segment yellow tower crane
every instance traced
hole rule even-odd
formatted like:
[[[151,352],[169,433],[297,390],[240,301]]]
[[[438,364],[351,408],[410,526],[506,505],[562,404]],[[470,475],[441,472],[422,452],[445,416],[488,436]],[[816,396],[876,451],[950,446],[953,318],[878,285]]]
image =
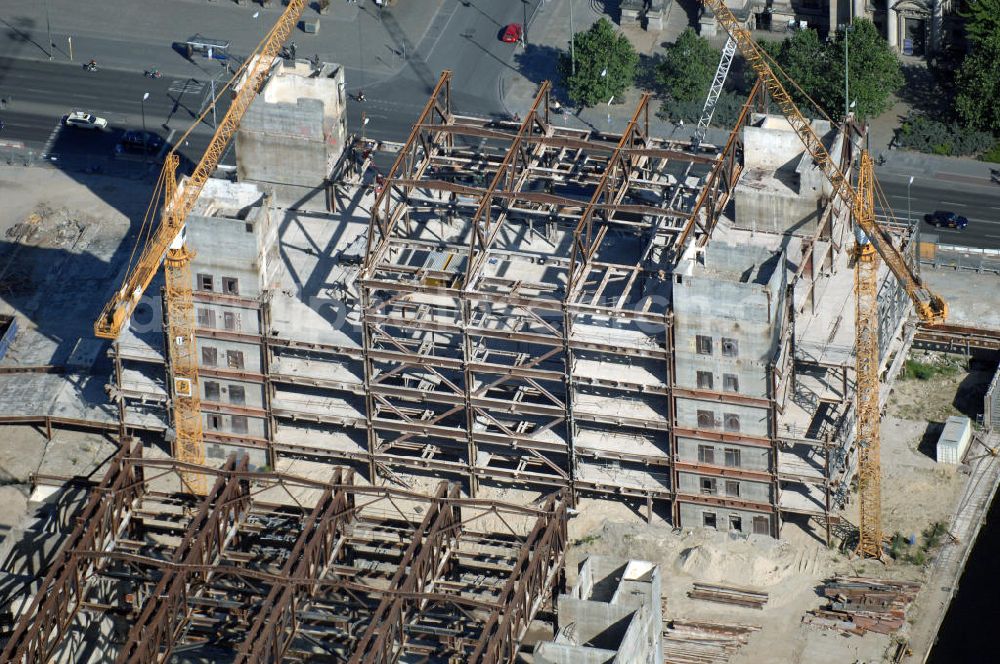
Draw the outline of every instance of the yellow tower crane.
[[[175,432],[174,455],[179,461],[203,465],[205,458],[201,413],[190,262],[194,254],[185,242],[185,223],[207,181],[213,174],[237,130],[246,111],[261,88],[281,47],[294,29],[305,6],[305,0],[289,0],[287,7],[276,23],[226,87],[231,90],[237,81],[241,81],[229,108],[219,123],[206,150],[190,177],[178,186],[175,173],[180,159],[173,149],[167,156],[145,220],[148,225],[155,215],[156,202],[162,192],[164,202],[159,223],[150,229],[137,259],[132,265],[122,285],[106,305],[94,326],[95,336],[115,340],[155,275],[161,262],[165,264],[165,287],[169,370],[174,374],[171,389],[172,414]],[[205,475],[188,471],[183,477],[184,489],[201,495],[206,492]],[[182,145],[189,132],[204,119],[206,111],[176,144]]]
[[[875,221],[872,195],[874,180],[870,156],[862,152],[858,188],[853,187],[847,176],[840,170],[769,64],[768,58],[722,0],[701,0],[702,4],[713,12],[719,23],[736,42],[740,51],[757,74],[814,161],[830,182],[834,192],[853,212],[855,222],[860,230],[855,273],[857,304],[856,312],[857,442],[859,453],[859,472],[860,515],[858,553],[865,557],[882,558],[883,540],[881,516],[879,437],[880,418],[877,295],[878,257],[884,260],[913,302],[918,316],[923,322],[940,323],[947,317],[947,304],[926,287],[892,243],[891,239]]]

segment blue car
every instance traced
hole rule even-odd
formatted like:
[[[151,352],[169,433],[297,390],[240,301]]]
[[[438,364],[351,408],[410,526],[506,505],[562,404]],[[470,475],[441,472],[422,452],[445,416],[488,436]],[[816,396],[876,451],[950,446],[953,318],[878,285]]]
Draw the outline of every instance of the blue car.
[[[953,228],[959,230],[964,230],[968,225],[968,219],[953,212],[943,211],[935,211],[934,213],[925,215],[925,221],[931,225],[937,227]]]

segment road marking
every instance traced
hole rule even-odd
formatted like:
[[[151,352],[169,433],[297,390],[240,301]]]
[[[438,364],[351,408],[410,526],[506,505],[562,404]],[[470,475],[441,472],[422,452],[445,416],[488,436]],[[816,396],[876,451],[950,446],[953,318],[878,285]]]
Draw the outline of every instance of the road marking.
[[[58,120],[49,135],[42,149],[42,156],[48,155],[63,127],[61,120]]]
[[[205,85],[204,83],[196,80],[188,79],[183,80],[174,80],[169,87],[167,91],[179,94],[189,93],[198,94],[204,89]]]
[[[449,25],[456,14],[459,6],[456,3],[444,26],[439,31],[437,36],[434,40],[429,49],[424,53],[422,58],[425,63],[428,60],[433,52],[435,50],[440,39],[446,32]],[[420,44],[418,44],[416,50],[419,51]]]

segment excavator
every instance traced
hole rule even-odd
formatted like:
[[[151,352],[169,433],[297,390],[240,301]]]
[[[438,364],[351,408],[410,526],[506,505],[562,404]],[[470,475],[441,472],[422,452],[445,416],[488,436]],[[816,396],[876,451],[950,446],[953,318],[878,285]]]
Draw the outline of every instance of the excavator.
[[[167,358],[173,379],[169,387],[175,436],[173,453],[178,460],[193,465],[182,474],[183,490],[203,496],[207,491],[205,475],[195,471],[194,466],[204,464],[205,458],[200,402],[191,263],[195,252],[186,244],[185,223],[199,196],[239,128],[242,118],[264,83],[276,56],[296,25],[305,7],[306,0],[288,0],[287,6],[275,24],[223,90],[236,90],[230,106],[218,125],[205,152],[189,177],[180,185],[177,181],[178,154],[172,149],[167,155],[144,221],[145,241],[131,265],[122,284],[104,308],[94,326],[95,336],[105,339],[116,339],[134,311],[162,263],[165,267],[165,290],[167,321]],[[176,144],[183,145],[189,133],[203,121],[212,106],[210,105]],[[163,205],[158,224],[154,224],[157,203],[162,195]]]
[[[879,257],[884,261],[910,298],[921,321],[928,324],[943,323],[949,313],[946,302],[926,287],[894,245],[890,236],[876,223],[873,204],[874,178],[872,159],[866,151],[861,153],[857,185],[852,185],[849,175],[842,172],[797,106],[770,64],[770,59],[722,0],[701,0],[702,5],[712,13],[758,76],[815,163],[832,185],[833,195],[840,198],[852,211],[856,227],[855,275],[856,301],[857,445],[859,452],[859,531],[856,552],[860,557],[882,559],[884,555],[884,537],[881,525],[879,371],[877,278]]]

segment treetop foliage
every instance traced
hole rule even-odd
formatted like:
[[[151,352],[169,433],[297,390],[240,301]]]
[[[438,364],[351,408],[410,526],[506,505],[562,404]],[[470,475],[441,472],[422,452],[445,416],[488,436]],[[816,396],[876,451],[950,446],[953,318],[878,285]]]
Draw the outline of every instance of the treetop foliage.
[[[844,64],[846,47],[848,60],[850,98],[855,102],[854,113],[861,118],[877,116],[890,108],[890,96],[903,85],[904,81],[899,60],[880,34],[874,24],[866,19],[856,19],[850,31],[838,33],[832,40],[822,41],[815,30],[801,31],[779,43],[762,43],[763,48],[779,65],[784,74],[783,83],[805,113],[817,106],[835,121],[842,120],[844,113]],[[801,92],[788,82],[789,78],[796,83]]]
[[[708,40],[698,35],[691,27],[687,27],[680,35],[675,43],[666,47],[663,60],[659,65],[656,72],[657,83],[663,87],[663,92],[673,100],[679,102],[703,102],[710,88],[722,53],[711,46]]]
[[[1000,32],[1000,0],[971,0],[965,13],[961,14],[966,20],[966,34],[974,46],[987,40],[990,36]]]
[[[613,97],[620,97],[635,81],[639,57],[635,49],[624,35],[616,32],[612,23],[602,17],[586,31],[577,33],[573,37],[576,72],[574,76],[571,56],[567,52],[560,56],[559,71],[570,98],[576,103],[587,107],[607,102]]]

